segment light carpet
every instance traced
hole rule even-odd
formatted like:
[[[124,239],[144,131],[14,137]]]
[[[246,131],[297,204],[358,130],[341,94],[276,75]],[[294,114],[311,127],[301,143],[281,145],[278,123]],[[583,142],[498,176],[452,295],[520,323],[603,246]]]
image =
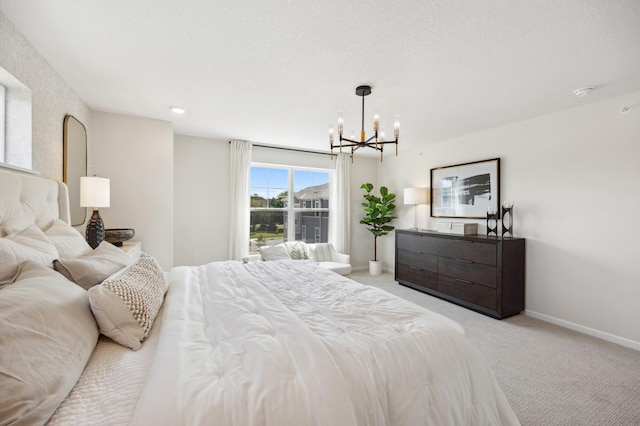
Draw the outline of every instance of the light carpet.
[[[640,425],[640,352],[520,314],[503,320],[497,320],[398,284],[392,274],[386,273],[376,277],[369,275],[367,271],[355,271],[350,277],[359,282],[380,288],[407,300],[453,319],[463,326],[467,335],[479,349],[493,370],[499,383],[522,425]]]

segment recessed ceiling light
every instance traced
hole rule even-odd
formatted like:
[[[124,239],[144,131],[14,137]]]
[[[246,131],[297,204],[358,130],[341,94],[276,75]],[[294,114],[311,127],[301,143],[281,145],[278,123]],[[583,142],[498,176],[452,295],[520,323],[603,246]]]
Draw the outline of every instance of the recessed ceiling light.
[[[593,87],[583,87],[585,88],[581,88],[574,90],[574,93],[576,97],[582,97],[587,95],[591,93],[594,89]]]
[[[629,113],[630,112],[632,108],[629,106],[625,106],[620,109],[620,113],[625,114]]]
[[[181,107],[177,106],[171,106],[170,109],[173,113],[179,114],[183,114],[185,113],[185,109]]]

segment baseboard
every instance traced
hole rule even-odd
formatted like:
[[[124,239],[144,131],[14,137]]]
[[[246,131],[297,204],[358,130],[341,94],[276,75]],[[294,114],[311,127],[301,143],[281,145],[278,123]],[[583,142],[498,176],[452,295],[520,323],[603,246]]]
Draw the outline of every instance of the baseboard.
[[[529,310],[525,310],[525,314],[531,317],[579,332],[630,348],[640,351],[640,342],[625,338],[581,325],[544,314]]]

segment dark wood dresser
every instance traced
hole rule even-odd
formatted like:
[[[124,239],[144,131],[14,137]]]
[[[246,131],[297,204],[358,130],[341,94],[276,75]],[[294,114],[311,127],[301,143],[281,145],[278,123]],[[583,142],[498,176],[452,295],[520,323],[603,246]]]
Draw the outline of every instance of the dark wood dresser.
[[[521,312],[524,308],[525,256],[525,239],[479,235],[459,235],[425,231],[396,230],[395,279],[401,284],[463,306],[492,317],[501,319]]]

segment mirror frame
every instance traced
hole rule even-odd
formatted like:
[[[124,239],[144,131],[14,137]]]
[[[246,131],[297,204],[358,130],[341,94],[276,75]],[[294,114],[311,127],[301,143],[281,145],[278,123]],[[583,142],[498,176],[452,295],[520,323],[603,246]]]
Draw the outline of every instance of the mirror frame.
[[[71,221],[72,226],[84,225],[86,218],[86,208],[80,206],[80,177],[87,176],[87,135],[85,126],[78,120],[71,115],[66,115],[63,124],[63,182],[68,185],[69,195],[69,205]]]

